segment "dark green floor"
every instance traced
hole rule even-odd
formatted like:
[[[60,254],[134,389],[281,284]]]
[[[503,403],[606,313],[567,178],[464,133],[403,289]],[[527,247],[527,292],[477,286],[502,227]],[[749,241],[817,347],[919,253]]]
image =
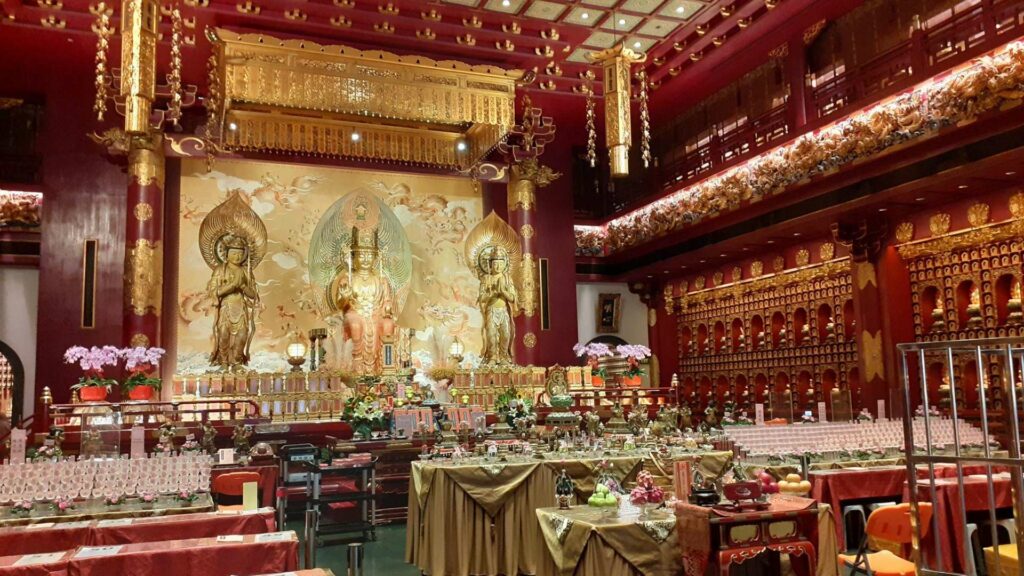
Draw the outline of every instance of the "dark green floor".
[[[404,524],[393,524],[378,527],[376,533],[377,537],[376,541],[365,544],[364,567],[363,576],[419,576],[419,571],[404,562],[406,533]],[[317,567],[331,569],[336,576],[345,576],[347,572],[347,546],[343,544],[321,546],[317,550]],[[301,522],[288,522],[288,528],[296,531],[301,537],[303,528]],[[300,564],[302,557],[302,552],[300,547]]]

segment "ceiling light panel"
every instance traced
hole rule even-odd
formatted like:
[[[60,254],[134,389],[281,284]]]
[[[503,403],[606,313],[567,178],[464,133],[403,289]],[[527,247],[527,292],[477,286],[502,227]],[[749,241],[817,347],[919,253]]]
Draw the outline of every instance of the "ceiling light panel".
[[[565,23],[589,27],[596,26],[599,21],[605,16],[605,11],[582,7],[576,7],[571,10],[564,20]]]
[[[558,19],[566,9],[565,5],[545,0],[534,0],[523,15],[533,18],[550,21],[554,21]]]

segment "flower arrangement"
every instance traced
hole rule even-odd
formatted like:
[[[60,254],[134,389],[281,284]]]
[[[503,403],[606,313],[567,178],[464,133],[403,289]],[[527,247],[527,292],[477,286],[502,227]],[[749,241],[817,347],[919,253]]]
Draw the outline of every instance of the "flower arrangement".
[[[599,366],[599,358],[607,356],[615,355],[607,344],[593,342],[586,344],[578,343],[573,346],[573,352],[578,357],[587,357],[588,365],[590,366],[592,375],[603,379],[605,376],[605,370]]]
[[[150,492],[144,492],[139,495],[140,502],[147,505],[151,505],[155,503],[158,498],[157,494]]]
[[[175,450],[173,444],[157,443],[154,448],[154,453],[158,455],[164,455],[173,454]]]
[[[119,506],[125,503],[126,499],[125,495],[121,494],[119,495],[109,495],[104,498],[104,504],[109,507]]]
[[[867,408],[862,408],[862,409],[856,418],[858,422],[872,422],[874,417],[868,412]]]
[[[663,502],[664,498],[664,491],[653,483],[653,477],[649,471],[644,470],[638,473],[637,478],[637,484],[630,493],[630,502],[636,506],[641,506],[645,504],[659,504]]]
[[[386,428],[387,424],[386,416],[378,401],[373,399],[372,394],[361,398],[357,397],[349,398],[346,402],[343,414],[343,420],[347,422],[365,439],[369,439],[373,430],[382,430]]]
[[[173,496],[175,501],[184,505],[189,505],[194,502],[199,498],[198,494],[192,491],[187,490],[183,490],[178,492]]]
[[[628,377],[632,378],[644,375],[646,373],[639,366],[640,361],[645,359],[651,357],[651,349],[643,345],[631,345],[627,344],[617,346],[615,350],[616,353],[626,358],[629,364],[628,368],[624,374]]]
[[[117,383],[114,379],[104,378],[104,367],[116,365],[121,351],[113,346],[94,347],[88,348],[80,346],[71,346],[64,354],[65,363],[70,364],[78,363],[85,373],[71,389],[75,391],[85,388],[102,387],[108,391],[112,385]]]
[[[34,508],[34,503],[30,500],[22,500],[13,504],[11,509],[11,513],[15,515],[28,515]]]
[[[182,453],[189,452],[199,452],[201,449],[201,445],[196,441],[191,439],[186,441],[181,445],[180,449]]]
[[[597,478],[597,483],[606,486],[610,492],[617,494],[623,494],[624,490],[618,481],[611,475],[612,465],[607,459],[601,459],[596,466],[598,475]]]
[[[53,509],[58,513],[65,513],[71,510],[75,509],[74,499],[69,497],[60,497],[55,499],[52,505]]]
[[[433,381],[440,382],[447,380],[449,383],[454,381],[457,371],[449,367],[435,367],[426,371],[427,376]]]
[[[130,394],[135,389],[148,386],[154,391],[159,391],[162,383],[161,379],[151,375],[160,360],[166,352],[163,348],[153,347],[133,347],[120,350],[120,355],[125,361],[125,367],[130,374],[121,385],[122,394]],[[151,397],[151,391],[147,391],[149,396]]]
[[[29,460],[33,462],[38,462],[61,458],[63,454],[61,449],[55,445],[42,445],[29,452]]]

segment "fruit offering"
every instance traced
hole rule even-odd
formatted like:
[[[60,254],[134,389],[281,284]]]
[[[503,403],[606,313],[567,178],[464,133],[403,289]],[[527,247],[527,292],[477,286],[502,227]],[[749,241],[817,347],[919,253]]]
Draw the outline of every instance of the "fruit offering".
[[[780,485],[776,483],[774,478],[768,471],[763,471],[757,476],[762,485],[762,491],[766,494],[774,494],[780,492]]]
[[[618,504],[618,498],[617,494],[610,490],[608,486],[599,483],[596,487],[594,494],[590,496],[587,503],[592,507],[616,507]]]
[[[802,496],[808,494],[811,489],[811,485],[809,481],[803,480],[799,474],[794,473],[786,475],[786,478],[778,483],[778,487],[779,491],[789,494]]]
[[[662,489],[654,485],[652,475],[647,471],[641,471],[637,477],[637,485],[630,493],[630,500],[632,504],[639,506],[646,504],[660,504],[664,499],[664,493]]]

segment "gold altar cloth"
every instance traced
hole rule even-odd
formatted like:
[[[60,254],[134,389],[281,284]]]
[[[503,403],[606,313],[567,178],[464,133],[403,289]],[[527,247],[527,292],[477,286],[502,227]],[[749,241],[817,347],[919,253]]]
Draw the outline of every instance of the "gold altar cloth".
[[[15,516],[10,514],[7,507],[0,509],[0,527],[6,527],[45,523],[64,523],[97,520],[106,520],[207,512],[213,511],[214,504],[210,494],[201,494],[198,499],[189,506],[183,506],[177,502],[169,503],[162,501],[150,507],[143,507],[136,503],[125,504],[115,510],[106,508],[102,503],[102,499],[95,499],[76,503],[77,508],[71,513],[57,514],[48,510],[38,510],[27,516]]]
[[[674,515],[663,511],[654,512],[649,520],[638,521],[637,514],[605,518],[605,509],[578,506],[568,510],[553,508],[538,509],[536,513],[549,554],[542,554],[542,559],[538,564],[537,576],[669,576],[679,573],[682,565]]]
[[[410,481],[406,560],[431,576],[456,576],[536,573],[544,539],[534,510],[555,505],[555,484],[557,476],[563,468],[576,483],[579,501],[584,501],[594,489],[595,468],[602,458],[556,460],[552,455],[548,459],[517,462],[486,462],[471,464],[413,462]],[[612,466],[612,474],[623,483],[633,480],[644,462],[644,455],[606,458]]]
[[[645,469],[650,472],[656,485],[670,491],[674,490],[673,480],[674,476],[674,462],[681,461],[692,461],[699,458],[700,462],[695,471],[700,471],[705,478],[717,479],[724,475],[732,461],[734,454],[730,451],[700,452],[695,453],[687,452],[675,452],[665,458],[652,451],[651,456],[645,464]]]

